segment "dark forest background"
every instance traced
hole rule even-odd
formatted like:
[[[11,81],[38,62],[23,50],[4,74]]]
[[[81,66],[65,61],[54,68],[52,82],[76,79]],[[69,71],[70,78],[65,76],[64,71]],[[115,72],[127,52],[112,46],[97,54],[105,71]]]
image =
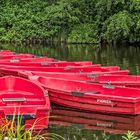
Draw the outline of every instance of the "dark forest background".
[[[0,42],[17,42],[35,38],[41,38],[53,41],[65,41],[71,43],[93,43],[106,42],[111,43],[124,42],[128,42],[133,43],[140,42],[140,0],[0,0]]]

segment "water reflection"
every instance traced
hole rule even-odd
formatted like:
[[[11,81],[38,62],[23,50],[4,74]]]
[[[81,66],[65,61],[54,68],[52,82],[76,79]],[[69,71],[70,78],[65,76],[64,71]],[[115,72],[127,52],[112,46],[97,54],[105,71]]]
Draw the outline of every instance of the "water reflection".
[[[123,134],[127,132],[129,130],[128,129],[135,132],[136,134],[140,134],[140,125],[139,118],[140,120],[140,115],[135,116],[127,115],[123,115],[103,114],[87,112],[81,110],[81,111],[54,105],[52,108],[52,110],[50,120],[50,126],[52,130],[56,130],[54,129],[59,128],[59,130],[63,130],[63,131],[59,132],[63,135],[70,132],[69,131],[73,130],[78,131],[76,134],[72,134],[78,139],[78,135],[82,136],[84,130],[91,130],[87,132],[91,135],[92,135],[91,140],[92,140],[93,136],[95,136],[101,140],[104,140],[104,137],[108,137],[109,140],[110,140],[110,137],[113,137],[112,133],[113,134]],[[117,139],[119,136],[121,140],[121,136],[119,135],[114,135],[114,139],[115,138]],[[85,136],[86,140],[88,135]],[[67,132],[63,132],[65,130]],[[96,131],[99,130],[101,131]],[[61,129],[60,128],[61,125]]]
[[[140,56],[140,47],[124,47],[120,46],[116,47],[100,47],[92,45],[73,45],[75,44],[68,45],[64,44],[60,45],[57,44],[53,45],[54,44],[48,45],[42,45],[26,46],[25,44],[19,45],[6,44],[2,45],[1,43],[0,49],[8,49],[21,53],[31,53],[36,55],[52,57],[56,59],[73,61],[88,60],[90,60],[94,62],[95,63],[100,63],[103,65],[117,65],[121,67],[123,69],[129,69],[131,72],[131,74],[140,74],[140,62],[139,64]]]

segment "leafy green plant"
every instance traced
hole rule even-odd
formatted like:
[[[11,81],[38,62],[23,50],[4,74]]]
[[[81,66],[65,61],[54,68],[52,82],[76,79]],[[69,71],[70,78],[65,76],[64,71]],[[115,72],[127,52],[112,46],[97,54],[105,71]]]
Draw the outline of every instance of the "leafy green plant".
[[[135,133],[131,131],[130,131],[129,131],[123,136],[121,137],[125,140],[135,140],[139,138],[135,135]]]
[[[68,40],[69,43],[98,43],[98,29],[97,24],[93,23],[86,23],[79,25],[74,28],[70,34]]]
[[[130,15],[127,11],[122,11],[124,12],[120,12],[116,14],[115,14],[109,18],[108,19],[106,22],[106,30],[104,35],[108,42],[115,42],[122,39],[121,38],[125,39],[124,40],[129,38],[129,34],[130,34],[133,23],[133,22]]]

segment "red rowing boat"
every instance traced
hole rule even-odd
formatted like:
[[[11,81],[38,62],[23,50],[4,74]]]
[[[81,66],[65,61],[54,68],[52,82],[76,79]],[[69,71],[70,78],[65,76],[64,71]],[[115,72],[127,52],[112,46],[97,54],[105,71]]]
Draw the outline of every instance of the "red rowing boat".
[[[39,84],[49,91],[50,99],[53,102],[57,104],[74,108],[85,110],[103,112],[109,113],[124,114],[129,114],[133,115],[140,114],[140,89],[132,88],[121,87],[117,87],[113,85],[105,84],[103,85],[86,83],[82,82],[75,81],[71,81],[53,78],[36,76],[29,76],[29,80],[30,79],[38,84]]]
[[[93,82],[94,84],[94,82],[102,84],[105,84],[106,83],[115,85],[120,86],[124,86],[133,87],[140,88],[140,76],[134,75],[112,75],[104,76],[106,75],[102,76],[104,75],[96,77],[90,81],[88,82]]]
[[[24,59],[20,59],[19,63],[20,62],[27,63],[33,62],[36,63],[41,63],[42,67],[44,65],[48,66],[46,65],[50,65],[50,63],[48,63],[48,61],[49,59],[51,63],[52,61],[54,65],[55,63],[58,64],[55,62],[63,63],[63,62],[72,64],[87,65],[92,65],[93,64],[92,61],[77,61],[71,62],[73,61],[67,61],[55,60],[54,58],[42,57],[38,57],[36,58]]]
[[[23,66],[28,67],[26,66],[33,67],[31,66],[36,67],[59,67],[74,66],[83,66],[87,67],[92,66],[90,67],[94,66],[97,67],[102,65],[100,64],[87,65],[83,65],[86,63],[84,61],[83,63],[81,62],[77,63],[79,62],[65,62],[61,61],[57,62],[49,62],[49,61],[53,61],[48,59],[49,60],[45,62],[39,63],[41,62],[27,62],[29,63],[25,62],[18,62],[18,59],[13,60],[15,59],[11,60],[13,61],[9,60],[12,62],[8,62],[0,61],[0,65],[13,66]],[[114,66],[115,68],[118,66]]]
[[[22,59],[18,62],[22,62],[26,63],[24,62],[29,63],[30,62],[41,63],[43,65],[50,65],[50,63],[48,63],[48,59],[52,59],[52,62],[59,62],[64,63],[62,62],[75,64],[84,65],[92,65],[93,64],[92,61],[73,61],[75,62],[70,61],[66,61],[56,60],[52,58],[44,57],[36,57],[38,58],[33,58],[29,60],[30,59],[26,60],[28,59]]]
[[[33,58],[28,58],[12,59],[1,59],[0,62],[2,64],[6,63],[4,64],[8,65],[6,64],[13,65],[21,65],[19,64],[27,65],[31,66],[32,63],[37,63],[38,65],[38,63],[42,66],[48,66],[54,64],[52,65],[57,65],[58,62],[58,64],[61,63],[67,63],[71,65],[72,64],[74,64],[78,66],[87,65],[91,65],[93,64],[92,61],[79,61],[71,62],[73,61],[69,62],[71,61],[65,61],[55,60],[54,58],[42,57],[35,57]],[[52,62],[54,63],[49,63]],[[12,64],[13,63],[15,64]]]
[[[64,73],[60,72],[46,72],[34,71],[20,70],[5,68],[0,68],[0,74],[3,75],[11,75],[18,76],[27,77],[29,75],[37,75],[44,76],[48,76],[48,74],[57,75],[55,74],[71,75],[71,76],[76,78],[78,74],[79,75],[86,77],[90,77],[92,78],[97,77],[101,75],[107,75],[114,74],[123,75],[127,75],[129,74],[129,70],[123,70],[115,71],[103,72],[97,71],[91,72],[85,73],[87,72],[82,73],[84,72],[74,72],[76,73],[69,72],[65,73],[67,72]]]
[[[35,125],[34,129],[38,129],[47,128],[48,126],[48,118],[50,106],[49,98],[45,92],[43,88],[28,80],[22,78],[11,76],[6,76],[1,78],[0,79],[0,117],[9,119],[13,119],[13,117],[22,116],[22,122],[26,127],[28,129],[32,127],[32,125]]]
[[[54,78],[64,79],[71,80],[81,81],[86,82],[93,83],[106,84],[110,84],[118,86],[124,86],[140,88],[140,76],[132,75],[124,75],[126,73],[122,73],[122,74],[123,75],[120,75],[121,73],[119,73],[118,75],[114,75],[118,73],[116,73],[112,75],[112,73],[106,72],[99,72],[91,74],[80,74],[74,73],[76,74],[70,73],[59,73],[43,72],[37,72],[19,71],[19,75],[24,76],[22,77],[27,77],[29,75],[33,75],[44,76]]]
[[[13,65],[17,63],[41,63],[42,61],[42,64],[45,60],[46,63],[49,62],[47,63],[55,61],[55,59],[46,57],[36,57],[38,58],[34,57],[28,57],[30,58],[26,57],[28,58],[21,58],[15,59],[17,58],[2,59],[0,61],[1,64],[5,64],[3,63],[7,64],[11,65],[9,64]]]
[[[14,55],[16,53],[9,50],[0,50],[0,55]]]
[[[9,55],[2,55],[1,53],[0,58],[0,60],[13,59],[15,60],[23,58],[33,58],[35,56],[31,54],[23,54]]]
[[[50,123],[49,121],[50,126],[68,126],[77,127],[80,129],[86,129],[97,130],[101,130],[115,134],[123,134],[127,132],[129,127],[130,132],[131,131],[133,131],[137,134],[140,134],[140,125],[139,118],[140,120],[140,115],[133,116],[131,115],[125,115],[101,114],[94,112],[90,112],[75,110],[71,108],[69,108],[58,106],[52,106],[52,110],[50,115],[54,117],[50,117]]]
[[[0,51],[0,55],[5,56],[10,55],[14,55],[16,53],[12,52],[5,52],[1,51],[3,52]]]
[[[100,72],[98,71],[102,72],[117,71],[121,70],[120,69],[120,67],[118,66],[110,66],[96,67],[93,65],[87,66],[89,65],[81,66],[74,66],[58,67],[37,67],[21,66],[12,66],[6,65],[2,65],[0,66],[7,69],[16,70],[22,70],[35,71],[50,72],[64,72],[62,73],[71,72]]]
[[[13,51],[6,49],[8,50],[0,50],[0,52],[11,52]]]
[[[18,75],[22,77],[26,77],[27,78],[28,76],[35,75],[48,77],[55,78],[63,79],[72,80],[87,82],[93,83],[91,82],[95,83],[96,81],[95,79],[99,77],[103,77],[101,76],[105,75],[105,77],[109,77],[113,74],[116,73],[114,74],[118,74],[118,76],[121,76],[122,73],[122,76],[125,76],[125,73],[127,76],[128,72],[127,70],[121,70],[121,71],[105,72],[101,72],[85,73],[63,73],[47,72],[41,72],[37,71],[39,72],[33,71],[18,71]]]

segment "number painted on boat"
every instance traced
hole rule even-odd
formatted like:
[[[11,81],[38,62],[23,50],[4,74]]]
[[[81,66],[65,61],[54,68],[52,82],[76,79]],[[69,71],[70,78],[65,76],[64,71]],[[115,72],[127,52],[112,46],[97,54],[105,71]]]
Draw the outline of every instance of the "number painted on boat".
[[[109,128],[113,127],[113,123],[101,123],[97,122],[97,126],[102,127],[111,127]]]
[[[17,59],[14,59],[10,60],[10,62],[19,62],[21,60]]]
[[[46,62],[41,62],[42,67],[44,65],[51,65],[51,63],[49,62],[44,61]]]
[[[101,99],[97,99],[97,102],[101,103],[112,104],[112,101],[111,100]]]
[[[67,66],[63,69],[66,70],[72,70],[74,68],[70,66]]]
[[[114,85],[110,85],[112,84],[110,83],[106,84],[103,84],[103,88],[115,89],[115,86]]]

